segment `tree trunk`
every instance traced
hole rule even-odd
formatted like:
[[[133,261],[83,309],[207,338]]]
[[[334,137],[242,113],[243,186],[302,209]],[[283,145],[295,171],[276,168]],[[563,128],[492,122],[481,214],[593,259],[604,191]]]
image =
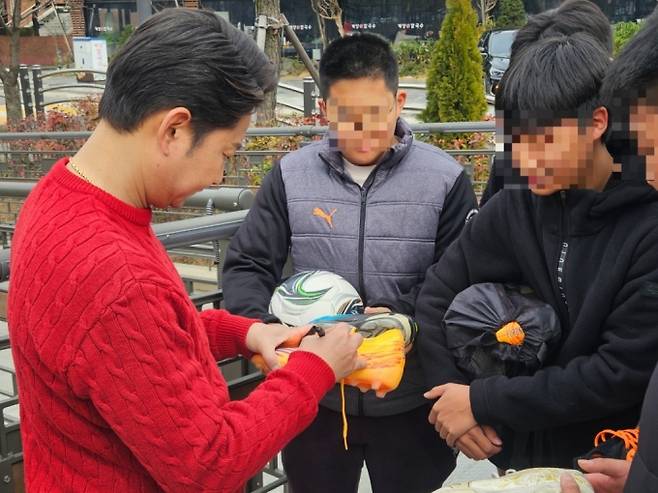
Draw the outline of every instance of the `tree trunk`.
[[[7,112],[7,123],[10,125],[18,123],[23,117],[21,102],[21,96],[18,82],[17,71],[12,70],[12,71],[7,72],[3,82],[6,108]]]
[[[345,37],[345,33],[342,18],[342,13],[341,15],[333,19],[337,27],[338,32],[340,37]]]
[[[276,126],[276,90],[266,95],[264,102],[257,108],[257,126]],[[265,43],[265,53],[275,66],[277,71],[277,78],[280,65],[281,48],[280,29],[268,28]],[[274,19],[278,19],[280,14],[280,0],[256,0],[256,16],[265,15],[269,18]]]
[[[328,45],[328,41],[326,32],[325,19],[318,14],[316,13],[321,39],[323,48],[323,52],[327,47]]]
[[[0,79],[2,80],[6,104],[7,116],[7,123],[10,125],[18,123],[23,117],[21,103],[21,96],[18,81],[18,75],[20,52],[20,28],[21,0],[14,0],[11,15],[12,25],[10,29],[2,19],[3,26],[8,33],[10,38],[9,60],[0,60]]]

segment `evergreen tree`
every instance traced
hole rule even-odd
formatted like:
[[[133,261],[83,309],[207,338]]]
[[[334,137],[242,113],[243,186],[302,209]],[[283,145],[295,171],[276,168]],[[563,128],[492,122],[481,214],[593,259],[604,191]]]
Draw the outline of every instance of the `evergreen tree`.
[[[435,46],[427,84],[427,106],[421,117],[424,121],[431,122],[440,121],[444,122],[455,121],[480,121],[485,114],[487,107],[484,92],[482,60],[478,47],[479,33],[477,15],[469,0],[447,0],[447,12],[442,24],[439,39]]]
[[[522,0],[500,0],[498,7],[498,14],[496,18],[496,27],[501,29],[522,27],[526,22],[526,14]]]

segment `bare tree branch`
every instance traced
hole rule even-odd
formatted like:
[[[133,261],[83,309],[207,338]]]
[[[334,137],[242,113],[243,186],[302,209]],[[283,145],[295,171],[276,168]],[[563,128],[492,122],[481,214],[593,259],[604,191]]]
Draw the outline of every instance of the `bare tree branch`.
[[[17,70],[19,65],[20,45],[20,39],[21,5],[21,0],[14,0],[12,20],[11,41],[11,60],[10,71]]]
[[[14,30],[20,29],[21,13],[21,0],[14,0],[12,16],[12,22],[13,26],[12,26]]]
[[[342,19],[342,11],[338,0],[311,0],[311,5],[314,12],[320,17],[324,19],[333,20],[341,37],[345,36]]]
[[[9,28],[7,23],[5,19],[5,7],[3,2],[0,6],[0,25],[5,33],[9,32]],[[5,68],[6,64],[0,57],[0,79],[4,84],[8,75],[7,69]]]
[[[487,20],[489,16],[488,14],[496,7],[497,0],[480,0],[477,4],[480,14],[480,18],[483,25],[485,25]]]
[[[275,67],[279,67],[280,63],[281,49],[280,28],[270,24],[272,20],[278,20],[281,13],[279,0],[256,0],[255,5],[257,16],[263,15],[267,17],[268,21],[268,27],[266,32],[264,49],[265,53]],[[271,126],[276,125],[276,90],[267,93],[264,101],[257,109],[257,126]]]

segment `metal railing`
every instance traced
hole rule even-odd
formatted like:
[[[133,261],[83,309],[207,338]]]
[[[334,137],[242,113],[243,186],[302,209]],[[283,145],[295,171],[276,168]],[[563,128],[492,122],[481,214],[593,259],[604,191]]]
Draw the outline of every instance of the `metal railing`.
[[[233,187],[217,187],[203,190],[192,195],[185,200],[184,205],[190,207],[204,208],[211,204],[214,209],[218,209],[222,211],[236,211],[249,209],[253,202],[255,195],[253,190],[247,188]],[[0,181],[0,197],[12,197],[25,198],[33,189],[37,183],[33,181]],[[2,231],[2,226],[0,223],[0,231]]]
[[[156,236],[166,248],[174,253],[181,253],[178,249],[187,247],[193,250],[182,253],[187,256],[196,256],[193,249],[197,249],[205,242],[216,242],[220,240],[228,240],[234,235],[244,220],[248,211],[242,210],[226,213],[209,215],[152,225]],[[0,282],[8,281],[10,277],[10,255],[11,237],[14,231],[14,224],[0,224],[0,238],[2,238],[3,247],[0,251]],[[217,260],[217,244],[204,249],[204,257]]]
[[[425,90],[427,89],[426,84],[422,83],[416,83],[418,84],[410,83],[402,83],[398,84],[399,89],[410,90]]]
[[[45,72],[41,66],[37,65],[30,66],[26,65],[19,65],[19,78],[25,116],[42,112],[49,106],[58,104],[74,102],[90,95],[83,94],[46,101],[46,94],[71,89],[89,89],[95,91],[104,91],[106,72],[91,70],[67,69]],[[278,82],[278,88],[302,96],[302,106],[277,99],[277,105],[285,107],[301,113],[308,118],[317,112],[317,100],[320,96],[318,88],[312,77],[304,77],[301,88],[284,82]],[[95,83],[85,82],[65,83],[45,87],[44,82],[50,78],[81,74],[100,75],[104,77]],[[425,84],[401,83],[399,89],[423,91],[427,90]],[[416,112],[423,111],[425,107],[406,104],[404,110]]]
[[[42,67],[38,65],[31,66],[25,65],[19,65],[19,76],[24,112],[26,116],[42,112],[49,106],[80,101],[91,94],[80,94],[47,101],[45,96],[49,93],[73,89],[90,89],[96,91],[105,91],[105,72],[92,70],[68,69],[44,72]],[[277,100],[278,105],[290,108],[310,117],[316,109],[316,99],[318,94],[314,81],[310,78],[310,85],[305,78],[302,89],[283,83],[279,83],[279,88],[303,95],[303,107]],[[87,82],[63,83],[45,87],[43,82],[49,78],[65,76],[75,74],[96,74],[104,77],[92,83]]]
[[[85,73],[86,74],[99,74],[105,76],[105,72],[90,70],[68,69],[46,72],[45,73],[40,65],[19,65],[19,78],[24,111],[25,116],[33,115],[35,111],[40,114],[48,106],[75,101],[81,99],[80,97],[66,97],[58,100],[54,100],[46,102],[45,98],[45,94],[51,92],[69,89],[82,89],[105,90],[104,84],[95,84],[76,81],[76,83],[64,83],[48,87],[44,87],[44,80],[54,77],[65,75]],[[104,79],[99,81],[104,83]],[[83,97],[88,95],[81,94]]]
[[[303,113],[304,117],[309,117],[317,112],[317,100],[320,96],[319,90],[312,77],[304,77],[302,88],[283,82],[278,82],[278,88],[298,94],[303,96],[303,106],[299,106],[277,100],[277,104]],[[397,86],[401,89],[407,90],[426,91],[426,84],[401,83]],[[426,109],[422,106],[415,106],[407,102],[404,107],[404,110],[415,112],[420,112]]]
[[[278,82],[278,88],[303,96],[303,106],[292,105],[292,104],[277,100],[277,104],[301,112],[306,117],[310,117],[316,111],[317,92],[315,83],[312,78],[308,77],[303,79],[303,86],[301,89],[293,85],[282,82]]]
[[[19,491],[23,491],[21,483],[22,477],[22,466],[23,458],[22,445],[20,433],[20,423],[5,419],[5,415],[8,409],[19,405],[18,399],[15,395],[14,397],[3,399],[0,405],[0,493],[14,493]]]
[[[82,141],[92,134],[87,131],[77,131],[73,132],[52,132],[0,133],[0,172],[4,163],[15,163],[26,168],[24,174],[33,180],[38,178],[50,168],[57,158],[74,153]],[[285,155],[289,150],[271,149],[238,150],[235,159],[227,163],[225,183],[241,187],[253,187],[255,183],[253,177],[261,173],[263,160],[271,162]],[[410,125],[411,129],[422,138],[429,135],[474,132],[491,133],[495,132],[495,123],[491,121],[473,122],[420,123]],[[323,126],[305,125],[290,127],[254,127],[247,130],[247,139],[261,137],[301,137],[306,140],[318,138],[326,134],[328,128]],[[28,141],[43,140],[51,141],[67,141],[72,148],[66,151],[33,151]],[[485,156],[491,158],[495,152],[493,145],[483,149],[446,149],[447,153],[453,156]],[[474,173],[468,162],[464,162],[467,172],[471,177]],[[17,141],[21,144],[15,146],[11,143]]]
[[[419,134],[459,133],[476,132],[495,132],[495,121],[479,121],[477,122],[455,122],[433,123],[417,123],[409,125],[413,132]],[[277,136],[294,136],[313,137],[325,135],[329,129],[325,126],[304,125],[300,126],[280,127],[254,127],[247,129],[246,137]],[[71,140],[88,138],[92,132],[88,131],[73,131],[71,132],[26,132],[22,133],[10,132],[0,132],[0,141],[35,140]]]
[[[48,171],[57,158],[75,153],[78,145],[92,133],[85,131],[70,132],[50,132],[0,133],[0,173],[15,176],[19,170],[25,178],[0,180],[0,197],[4,197],[5,212],[0,211],[0,239],[6,247],[11,237],[11,231],[1,225],[15,221],[16,210],[20,203],[12,204],[11,198],[19,202],[34,186],[35,181]],[[291,151],[278,149],[238,150],[235,159],[227,162],[225,180],[228,185],[198,193],[187,200],[185,209],[157,211],[155,217],[156,222],[173,220],[211,214],[217,209],[224,211],[244,210],[250,207],[254,197],[253,191],[271,164]],[[496,123],[489,121],[422,124],[412,124],[411,128],[418,135],[446,134],[468,132],[479,132],[494,133]],[[318,138],[327,132],[327,127],[307,125],[295,127],[255,128],[248,129],[247,138],[267,136],[284,137],[302,136],[305,141]],[[495,149],[491,146],[483,149],[446,149],[447,153],[460,159],[477,192],[483,189],[485,181],[474,178],[473,156],[485,156],[489,165]],[[203,245],[196,244],[187,246],[181,251],[171,252],[178,255],[218,261],[218,252]],[[72,149],[61,151],[33,151],[29,141],[63,141]],[[208,211],[209,203],[213,210]],[[20,142],[16,146],[12,142]]]

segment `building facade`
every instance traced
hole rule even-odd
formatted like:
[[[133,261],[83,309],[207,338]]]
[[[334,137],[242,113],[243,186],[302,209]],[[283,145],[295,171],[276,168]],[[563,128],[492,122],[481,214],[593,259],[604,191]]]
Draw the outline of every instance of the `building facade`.
[[[436,37],[441,22],[445,13],[445,0],[340,0],[343,11],[344,26],[347,31],[368,31],[380,33],[393,41],[400,37],[427,38]],[[70,0],[73,9],[78,9],[79,15],[73,15],[74,31],[76,35],[98,36],[108,32],[120,32],[125,26],[138,24],[137,0]],[[234,24],[243,27],[253,26],[255,15],[253,0],[151,0],[151,4],[154,11],[179,5],[199,6],[222,13]],[[302,41],[309,43],[319,43],[319,31],[316,17],[311,8],[310,0],[280,0],[281,8]],[[656,6],[656,0],[594,0],[613,22],[635,20],[648,16]],[[524,0],[527,13],[533,14],[558,6],[560,0]],[[329,34],[337,31],[328,21]]]

